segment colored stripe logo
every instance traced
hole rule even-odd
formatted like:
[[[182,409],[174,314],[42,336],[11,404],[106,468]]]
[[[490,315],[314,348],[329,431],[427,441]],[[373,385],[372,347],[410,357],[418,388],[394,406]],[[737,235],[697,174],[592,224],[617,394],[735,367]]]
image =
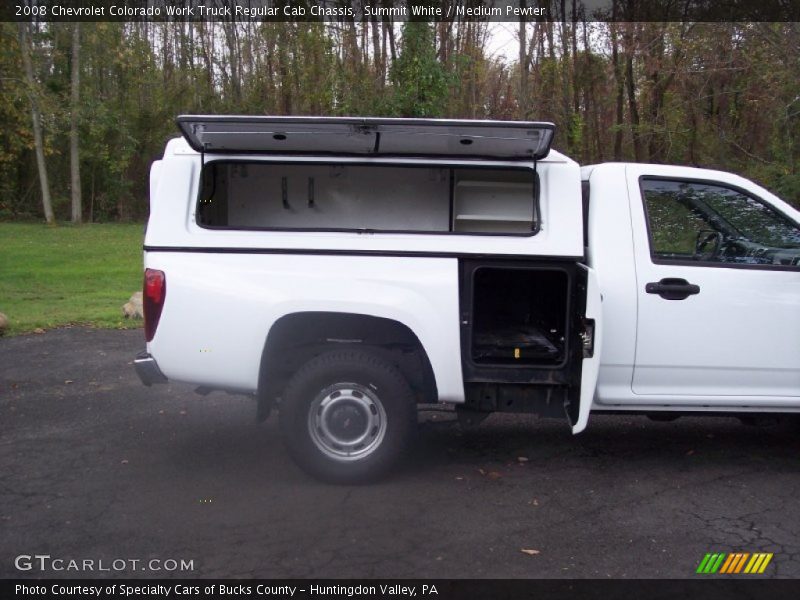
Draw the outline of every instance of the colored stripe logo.
[[[696,573],[701,574],[763,574],[766,568],[773,558],[773,553],[749,553],[739,552],[737,553],[706,553],[704,557],[697,568]]]

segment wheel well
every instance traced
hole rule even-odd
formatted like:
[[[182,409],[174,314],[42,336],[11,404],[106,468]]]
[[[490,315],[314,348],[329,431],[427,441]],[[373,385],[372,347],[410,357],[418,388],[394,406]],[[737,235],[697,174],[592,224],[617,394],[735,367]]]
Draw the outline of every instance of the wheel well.
[[[357,347],[376,352],[396,366],[405,377],[420,402],[436,403],[438,396],[433,371],[427,355],[417,336],[406,326],[394,320],[360,314],[325,312],[300,312],[283,316],[274,323],[268,334],[262,355],[259,377],[259,414],[268,414],[270,404],[280,396],[287,382],[297,369],[313,357],[335,348]]]

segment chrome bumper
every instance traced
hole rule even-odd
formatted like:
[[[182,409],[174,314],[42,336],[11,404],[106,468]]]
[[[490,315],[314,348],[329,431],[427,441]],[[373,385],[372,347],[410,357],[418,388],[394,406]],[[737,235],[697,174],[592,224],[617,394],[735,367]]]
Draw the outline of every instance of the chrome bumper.
[[[158,366],[156,360],[145,351],[138,353],[134,361],[134,364],[137,374],[144,385],[148,387],[155,383],[167,383],[168,379],[161,371]]]

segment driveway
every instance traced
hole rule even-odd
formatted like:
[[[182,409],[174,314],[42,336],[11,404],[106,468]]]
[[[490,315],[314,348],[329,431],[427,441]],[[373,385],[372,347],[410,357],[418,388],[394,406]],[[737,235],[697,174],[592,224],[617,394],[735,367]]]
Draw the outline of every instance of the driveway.
[[[87,559],[125,567],[110,572],[122,576],[240,577],[605,578],[690,578],[706,552],[775,552],[764,577],[800,577],[800,429],[788,423],[769,428],[746,427],[729,418],[687,418],[666,424],[628,416],[592,416],[587,432],[573,438],[564,422],[494,415],[477,428],[463,433],[447,412],[422,413],[418,446],[404,466],[380,484],[353,487],[324,485],[307,477],[290,462],[280,443],[275,417],[257,425],[253,399],[217,393],[202,397],[180,383],[146,389],[137,380],[130,361],[143,344],[142,332],[70,328],[0,340],[0,576],[93,576],[87,572],[17,570],[15,556],[43,554],[66,561]],[[168,561],[191,561],[191,569],[163,571]]]

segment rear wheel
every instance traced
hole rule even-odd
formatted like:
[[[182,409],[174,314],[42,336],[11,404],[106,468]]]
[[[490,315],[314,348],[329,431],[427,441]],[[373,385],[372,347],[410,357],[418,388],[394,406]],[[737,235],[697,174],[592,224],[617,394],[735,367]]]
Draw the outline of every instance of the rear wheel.
[[[306,363],[290,380],[285,389],[280,407],[280,423],[285,446],[298,465],[313,476],[326,481],[341,483],[353,483],[371,480],[383,474],[396,463],[408,445],[416,420],[416,408],[412,391],[402,374],[390,363],[375,354],[361,350],[346,350],[323,354]]]

